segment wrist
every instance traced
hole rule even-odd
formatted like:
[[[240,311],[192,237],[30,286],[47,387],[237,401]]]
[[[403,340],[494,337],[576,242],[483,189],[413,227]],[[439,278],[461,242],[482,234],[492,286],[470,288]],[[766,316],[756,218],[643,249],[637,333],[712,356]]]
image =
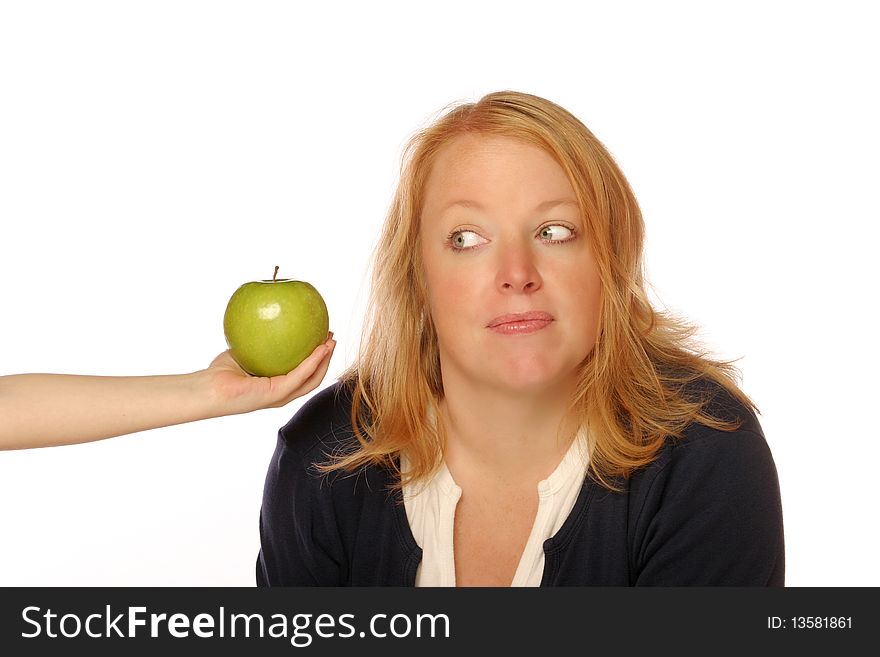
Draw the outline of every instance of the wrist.
[[[183,382],[187,392],[197,401],[197,408],[201,419],[206,419],[228,415],[233,413],[223,391],[217,382],[217,377],[208,369],[198,370],[198,371],[183,375]]]

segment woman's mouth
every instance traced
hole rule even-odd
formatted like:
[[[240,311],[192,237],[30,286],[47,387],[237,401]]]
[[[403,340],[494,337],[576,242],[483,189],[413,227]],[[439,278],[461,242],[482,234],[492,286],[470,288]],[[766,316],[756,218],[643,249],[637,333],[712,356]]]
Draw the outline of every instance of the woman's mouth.
[[[541,311],[529,311],[531,312],[508,314],[502,315],[495,318],[487,324],[487,328],[497,333],[508,335],[520,335],[533,333],[545,328],[554,321],[553,316],[548,313]]]

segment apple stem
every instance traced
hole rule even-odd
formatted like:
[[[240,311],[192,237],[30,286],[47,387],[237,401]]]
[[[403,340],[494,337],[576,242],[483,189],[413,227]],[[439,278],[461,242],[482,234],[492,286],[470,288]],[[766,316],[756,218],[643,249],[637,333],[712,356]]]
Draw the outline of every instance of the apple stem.
[[[277,274],[279,270],[279,266],[275,265],[275,270],[273,274],[273,282],[277,282],[276,281]]]

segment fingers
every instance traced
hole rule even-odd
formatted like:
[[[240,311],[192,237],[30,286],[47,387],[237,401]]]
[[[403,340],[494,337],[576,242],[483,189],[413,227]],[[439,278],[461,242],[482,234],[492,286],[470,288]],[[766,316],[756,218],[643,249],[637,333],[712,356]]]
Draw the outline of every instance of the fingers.
[[[270,382],[273,393],[277,400],[275,407],[280,407],[316,388],[327,373],[336,342],[331,337],[327,341],[318,346],[303,362],[288,374],[272,378]]]
[[[281,405],[285,405],[291,401],[308,393],[315,389],[321,382],[324,378],[328,370],[333,351],[335,348],[335,342],[333,342],[325,356],[320,363],[317,368],[303,383],[290,393],[283,401]]]
[[[309,380],[317,370],[321,367],[322,363],[328,363],[331,355],[335,348],[336,342],[332,338],[332,332],[328,338],[324,343],[317,346],[310,356],[294,370],[285,376],[289,376],[296,374],[298,379],[305,381]]]

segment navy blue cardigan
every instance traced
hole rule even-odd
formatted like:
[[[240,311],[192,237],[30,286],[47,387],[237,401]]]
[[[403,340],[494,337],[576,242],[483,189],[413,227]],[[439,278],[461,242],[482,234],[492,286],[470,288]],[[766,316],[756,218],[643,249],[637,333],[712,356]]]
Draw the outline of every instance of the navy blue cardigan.
[[[545,565],[541,586],[784,586],[784,544],[781,502],[776,467],[756,417],[716,384],[702,382],[702,390],[712,393],[712,413],[722,417],[739,416],[744,423],[736,432],[721,432],[699,424],[690,425],[681,441],[668,440],[655,461],[625,480],[617,480],[623,491],[611,492],[587,476],[572,511],[559,531],[544,543]],[[400,493],[390,493],[391,472],[373,465],[353,474],[319,475],[311,466],[354,441],[350,418],[351,398],[347,391],[337,383],[314,395],[279,433],[277,446],[266,477],[260,520],[261,549],[257,561],[257,584],[263,586],[413,586],[422,552],[411,533]]]

